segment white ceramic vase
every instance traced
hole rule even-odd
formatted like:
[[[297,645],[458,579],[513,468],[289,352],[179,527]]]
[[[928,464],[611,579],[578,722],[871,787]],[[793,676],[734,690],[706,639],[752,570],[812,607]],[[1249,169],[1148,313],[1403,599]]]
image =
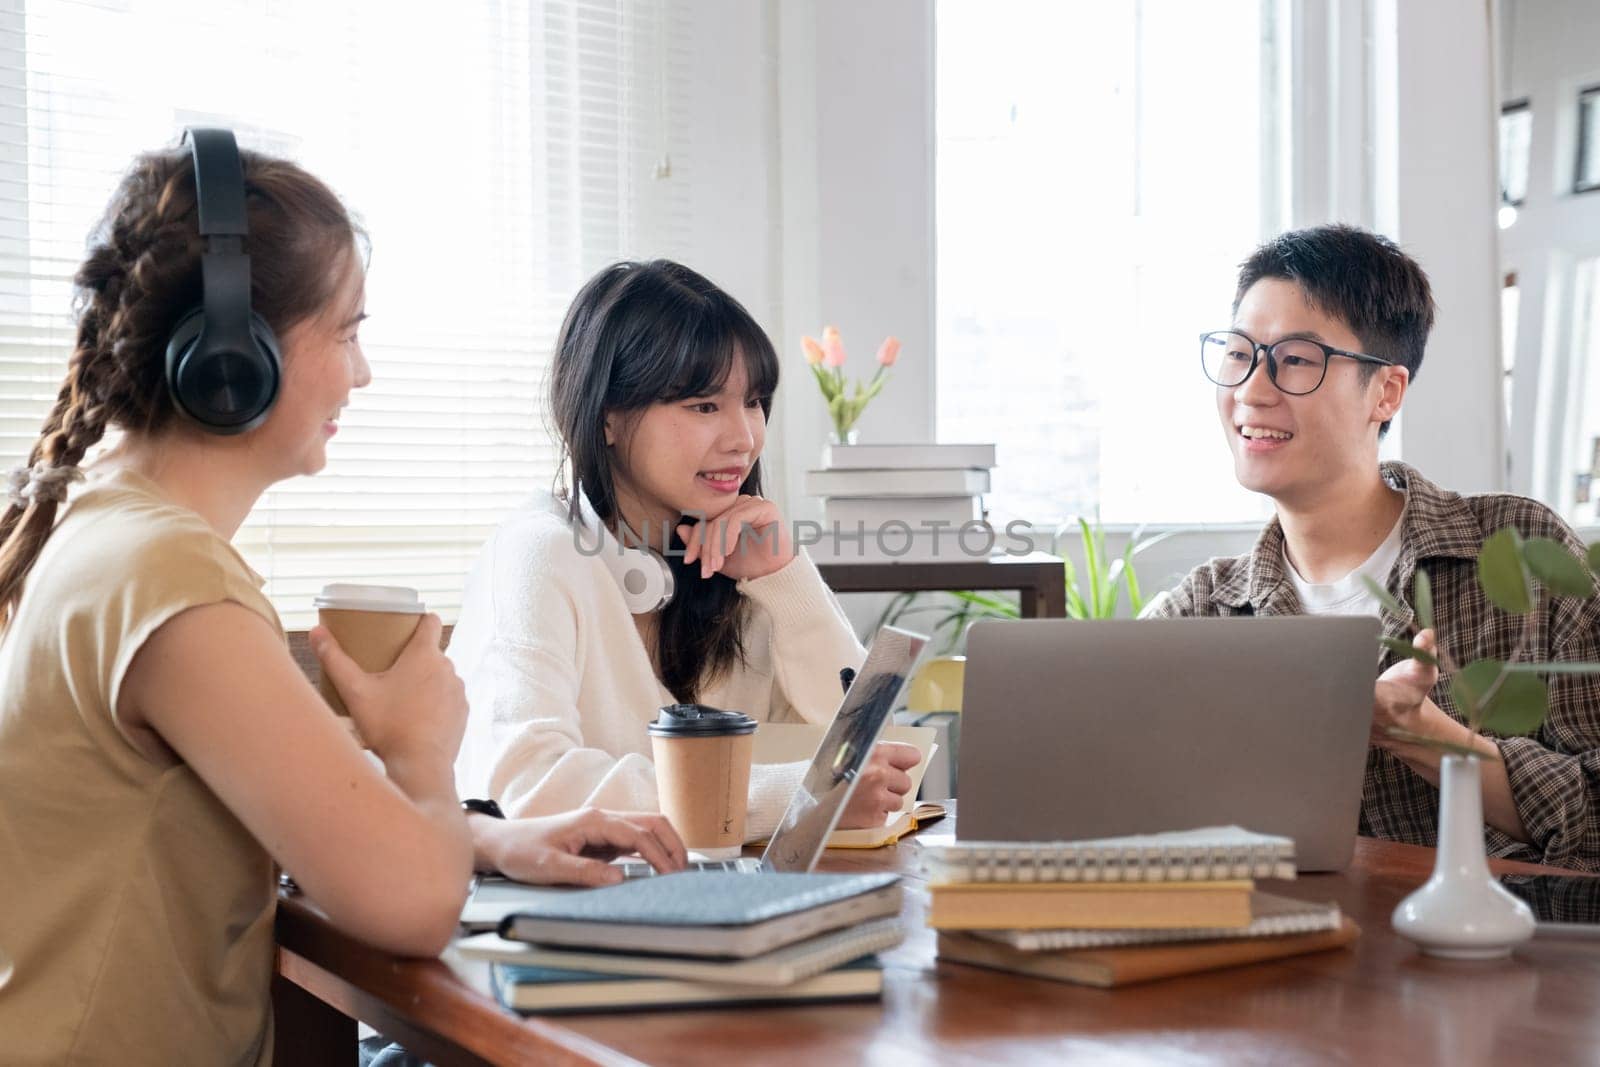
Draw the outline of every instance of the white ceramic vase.
[[[1445,755],[1441,764],[1438,844],[1435,867],[1429,881],[1398,904],[1391,921],[1396,932],[1417,944],[1426,955],[1452,959],[1476,960],[1500,958],[1509,954],[1513,946],[1532,937],[1536,921],[1528,905],[1504,889],[1490,874],[1485,855],[1479,761],[1474,757]]]

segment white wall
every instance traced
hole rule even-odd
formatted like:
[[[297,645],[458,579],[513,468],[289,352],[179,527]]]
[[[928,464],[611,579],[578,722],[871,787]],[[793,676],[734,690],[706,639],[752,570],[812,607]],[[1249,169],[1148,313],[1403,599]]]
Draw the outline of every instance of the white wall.
[[[1498,104],[1527,99],[1531,105],[1532,125],[1527,196],[1513,225],[1499,234],[1502,270],[1517,273],[1521,305],[1517,326],[1512,425],[1512,490],[1557,501],[1571,472],[1566,449],[1564,397],[1570,392],[1565,358],[1572,333],[1572,265],[1578,257],[1600,255],[1600,193],[1574,195],[1572,191],[1578,89],[1600,82],[1600,4],[1586,0],[1498,0]]]
[[[891,333],[902,340],[902,355],[891,380],[858,425],[862,441],[932,441],[934,411],[933,4],[910,0],[823,0],[817,3],[781,3],[778,22],[779,144],[783,213],[781,349],[788,355],[789,386],[780,399],[790,510],[798,517],[820,518],[819,503],[797,492],[804,470],[816,466],[827,432],[826,412],[799,355],[799,337],[836,324],[851,354],[846,373],[867,377],[878,342]]]
[[[685,259],[741,298],[769,332],[783,360],[783,381],[768,438],[769,491],[797,518],[816,517],[821,509],[798,491],[804,470],[816,466],[828,432],[825,411],[800,354],[799,337],[838,325],[851,352],[849,371],[866,377],[882,337],[894,333],[904,345],[891,381],[859,425],[863,441],[933,440],[933,160],[932,5],[921,0],[824,0],[817,2],[690,0],[695,71],[691,107],[693,227]]]
[[[1499,346],[1499,295],[1495,216],[1497,193],[1491,18],[1488,4],[1458,0],[1379,0],[1374,9],[1374,171],[1376,227],[1396,239],[1428,272],[1439,311],[1416,388],[1408,397],[1400,427],[1400,455],[1439,483],[1463,491],[1489,491],[1504,488],[1504,435]]]

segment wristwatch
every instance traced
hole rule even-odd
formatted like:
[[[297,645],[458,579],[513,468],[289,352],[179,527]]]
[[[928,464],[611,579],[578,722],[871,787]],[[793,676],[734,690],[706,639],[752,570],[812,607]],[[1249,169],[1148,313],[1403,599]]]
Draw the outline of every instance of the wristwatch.
[[[494,818],[504,820],[506,816],[497,802],[492,799],[474,799],[461,800],[461,806],[466,813],[477,813]]]

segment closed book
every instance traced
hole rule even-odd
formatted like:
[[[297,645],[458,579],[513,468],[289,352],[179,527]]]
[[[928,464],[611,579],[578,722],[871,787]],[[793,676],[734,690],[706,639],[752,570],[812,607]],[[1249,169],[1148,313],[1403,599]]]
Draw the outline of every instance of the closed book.
[[[461,939],[452,948],[461,957],[501,964],[530,966],[605,974],[651,976],[740,985],[785,986],[899,944],[905,936],[903,923],[897,915],[822,934],[753,958],[732,960],[595,951],[584,949],[536,945],[504,939],[493,933]]]
[[[1347,946],[1359,936],[1359,928],[1345,916],[1337,929],[1290,936],[1209,941],[1180,944],[1040,952],[1023,951],[967,934],[943,932],[938,935],[938,957],[942,959],[1036,977],[1105,988],[1297,956]]]
[[[987,493],[990,488],[989,471],[964,468],[930,469],[812,470],[806,471],[805,490],[808,495],[826,497],[877,497],[894,496],[917,497],[970,497]]]
[[[1235,929],[1199,927],[1164,929],[1055,929],[1028,930],[1014,929],[973,931],[974,936],[1004,944],[1021,951],[1046,951],[1111,947],[1251,937],[1275,937],[1335,930],[1341,926],[1342,913],[1337,904],[1307,902],[1255,890],[1251,897],[1252,920],[1247,927]]]
[[[934,468],[993,468],[996,464],[995,444],[830,444],[824,448],[823,467],[833,469]]]
[[[685,871],[542,900],[503,919],[498,933],[509,940],[624,951],[701,956],[747,958],[832,930],[900,912],[901,892],[896,874],[740,873],[729,871]]]
[[[923,826],[946,816],[946,807],[936,802],[916,802],[912,807],[889,815],[882,826],[862,828],[835,830],[829,836],[826,847],[832,849],[876,849],[892,844]],[[917,791],[914,785],[908,797]]]
[[[678,1007],[700,1005],[766,1004],[879,998],[882,990],[882,969],[875,957],[868,957],[786,986],[769,987],[694,981],[674,978],[611,975],[537,967],[497,965],[491,968],[492,987],[497,1000],[509,1009],[525,1013],[548,1013]]]
[[[834,496],[827,499],[824,505],[824,521],[828,527],[837,526],[851,530],[859,525],[868,530],[875,530],[892,523],[903,523],[913,531],[926,530],[933,533],[945,528],[956,528],[966,523],[983,520],[984,514],[981,498],[973,496],[927,497],[846,497]]]
[[[928,925],[937,929],[1045,929],[1068,928],[1117,929],[1217,927],[1242,929],[1251,923],[1250,898],[1252,883],[1248,881],[1113,884],[1075,883],[937,885],[930,887]]]
[[[920,859],[931,883],[977,883],[1198,881],[1262,878],[1294,879],[1294,842],[1286,837],[1256,833],[1233,826],[1087,840],[1042,842],[923,839]]]

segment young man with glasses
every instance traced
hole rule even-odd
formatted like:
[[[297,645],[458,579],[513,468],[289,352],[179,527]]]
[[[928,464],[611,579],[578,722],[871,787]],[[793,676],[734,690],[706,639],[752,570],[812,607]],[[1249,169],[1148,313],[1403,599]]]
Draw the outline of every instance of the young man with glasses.
[[[1524,622],[1489,605],[1476,580],[1476,558],[1484,539],[1506,526],[1561,542],[1581,557],[1585,547],[1560,517],[1533,500],[1507,494],[1463,496],[1437,486],[1403,463],[1378,461],[1379,444],[1418,373],[1435,312],[1430,286],[1420,266],[1385,238],[1346,226],[1326,226],[1283,234],[1258,249],[1241,267],[1231,328],[1202,335],[1201,354],[1240,484],[1273,499],[1276,513],[1249,554],[1206,562],[1147,609],[1146,617],[1319,614],[1379,614],[1388,636],[1408,636],[1414,573],[1423,568],[1431,578],[1436,628],[1418,635],[1417,644],[1434,651],[1441,642],[1457,664],[1514,656]],[[1436,669],[1385,651],[1379,663],[1360,829],[1366,835],[1431,845],[1436,841],[1440,750],[1397,738],[1391,728],[1472,748],[1482,754],[1483,808],[1490,854],[1600,871],[1600,674],[1551,675],[1546,723],[1534,737],[1474,736],[1466,727]],[[1520,658],[1536,661],[1600,661],[1600,601],[1548,596]],[[1402,619],[1384,611],[1361,579],[1383,584],[1407,611]]]

